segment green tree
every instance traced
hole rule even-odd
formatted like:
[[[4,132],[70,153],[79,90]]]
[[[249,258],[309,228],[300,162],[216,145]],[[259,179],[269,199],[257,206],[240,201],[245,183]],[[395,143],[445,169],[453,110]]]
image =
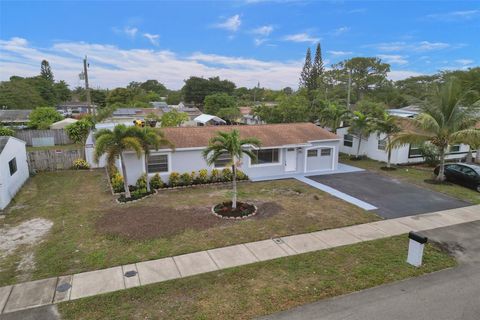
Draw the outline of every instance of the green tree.
[[[54,90],[57,102],[65,102],[70,100],[72,96],[72,95],[67,83],[62,80],[58,82],[53,84],[53,90]]]
[[[44,79],[48,81],[53,82],[54,80],[53,72],[52,71],[48,61],[46,60],[42,60],[41,65],[41,67],[40,76]]]
[[[29,118],[29,122],[28,127],[35,129],[49,129],[50,125],[54,123],[63,119],[62,115],[55,110],[57,109],[50,107],[40,107],[35,109],[30,113]]]
[[[31,85],[26,79],[18,77],[11,77],[9,81],[4,81],[0,82],[0,107],[6,106],[9,109],[30,109],[42,105],[47,105],[47,103],[40,95],[36,88]]]
[[[237,166],[245,154],[253,160],[256,160],[256,155],[249,149],[250,147],[259,148],[260,146],[260,141],[256,138],[253,137],[241,139],[239,131],[235,129],[229,132],[217,132],[217,135],[210,139],[208,147],[202,152],[204,158],[209,166],[213,165],[222,155],[227,155],[232,159],[231,164],[233,176],[232,183],[233,189],[232,204],[232,208],[237,208],[237,186],[236,184]]]
[[[328,103],[320,112],[319,120],[322,125],[328,127],[336,134],[337,130],[340,126],[343,121],[348,120],[350,115],[350,111],[344,106],[334,103]]]
[[[382,119],[384,116],[385,111],[386,113],[386,108],[385,104],[368,100],[362,100],[358,102],[356,106],[356,110],[368,116],[369,118],[374,119]]]
[[[237,107],[232,107],[228,108],[222,108],[218,111],[216,115],[224,120],[225,120],[231,123],[234,122],[236,122],[240,117],[241,119],[241,113],[239,108]]]
[[[391,169],[391,156],[392,150],[396,148],[391,142],[393,136],[401,132],[401,129],[398,124],[398,117],[393,116],[386,112],[384,112],[382,116],[374,119],[374,130],[377,131],[378,139],[381,133],[385,134],[386,145],[387,155],[387,168]]]
[[[264,105],[256,106],[253,111],[254,114],[267,123],[282,123],[305,122],[309,120],[310,116],[309,101],[304,95],[295,94],[290,96],[283,96],[278,99],[278,104],[274,106]]]
[[[115,126],[114,130],[103,129],[99,130],[95,135],[96,142],[95,147],[94,159],[97,163],[102,155],[106,154],[107,158],[107,162],[109,166],[114,166],[116,158],[120,158],[124,185],[125,195],[126,198],[130,198],[131,196],[127,179],[127,175],[124,156],[124,151],[134,151],[139,159],[143,152],[143,147],[142,143],[138,138],[138,127],[127,127],[122,124]]]
[[[415,118],[411,120],[413,130],[406,130],[393,137],[392,144],[397,145],[402,145],[410,143],[415,144],[419,144],[429,142],[437,148],[440,158],[440,167],[437,181],[443,181],[445,178],[444,173],[445,155],[448,147],[453,144],[460,143],[469,143],[480,140],[480,131],[474,128],[474,124],[478,119],[478,114],[479,108],[478,104],[470,104],[465,102],[466,93],[461,84],[456,78],[452,77],[445,83],[436,85],[433,91],[428,97],[426,102],[422,107],[422,113]]]
[[[84,151],[86,141],[91,129],[95,128],[91,118],[84,118],[74,123],[70,124],[65,128],[66,132],[69,137],[74,143],[81,144]]]
[[[175,109],[172,110],[163,114],[160,121],[161,121],[161,126],[164,127],[177,127],[181,125],[183,123],[189,120],[189,118],[188,114],[184,112],[180,112]]]
[[[107,94],[106,101],[107,104],[110,105],[118,103],[127,105],[131,103],[132,103],[134,97],[134,93],[133,91],[126,88],[117,88],[112,90]]]
[[[204,112],[213,115],[217,115],[220,109],[229,108],[236,108],[236,101],[234,97],[229,95],[225,93],[217,93],[206,96],[204,100]]]
[[[169,105],[178,105],[182,100],[182,92],[180,91],[169,91],[167,95],[166,103]]]
[[[307,48],[304,65],[301,72],[300,76],[299,87],[303,87],[308,89],[309,90],[313,89],[312,85],[311,76],[312,69],[311,52],[310,48]]]
[[[367,115],[362,113],[358,111],[354,111],[353,116],[350,121],[351,123],[349,129],[349,133],[353,135],[358,138],[358,144],[356,154],[356,158],[359,159],[360,155],[360,149],[362,140],[368,138],[370,134],[374,129],[373,124],[372,126],[372,121]]]
[[[166,96],[168,91],[166,87],[161,83],[160,83],[156,80],[148,80],[140,84],[140,88],[141,88],[147,92],[153,92],[163,97]]]
[[[311,73],[310,78],[311,76],[312,87],[313,85],[315,89],[319,89],[323,87],[323,78],[324,68],[321,50],[321,46],[319,42],[316,47],[316,50],[314,60],[312,66]]]
[[[198,77],[191,77],[185,81],[185,85],[182,89],[183,94],[186,102],[192,102],[196,104],[203,104],[206,96],[211,95],[217,93],[225,93],[229,95],[233,95],[235,89],[235,85],[233,82],[226,80],[220,80],[219,76],[207,79]]]

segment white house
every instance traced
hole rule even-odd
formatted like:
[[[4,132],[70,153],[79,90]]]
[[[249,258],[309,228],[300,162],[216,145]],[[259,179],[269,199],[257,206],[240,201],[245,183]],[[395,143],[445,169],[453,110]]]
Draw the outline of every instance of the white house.
[[[28,178],[29,174],[26,151],[26,143],[23,141],[13,137],[0,137],[0,210],[3,210],[8,204]]]
[[[388,157],[388,154],[386,150],[386,135],[375,132],[361,142],[359,155],[367,156],[368,158],[379,161],[386,162]],[[396,164],[402,164],[423,162],[425,160],[422,156],[420,152],[419,146],[408,144],[392,150],[391,156],[391,163]],[[337,134],[342,140],[340,147],[340,152],[355,156],[358,148],[359,139],[348,132],[349,127],[337,128]],[[466,156],[470,149],[468,145],[458,144],[450,147],[446,156],[447,160],[464,158]],[[419,112],[401,109],[391,109],[387,112],[400,118],[414,118]],[[473,155],[475,156],[475,151],[473,151]]]
[[[215,168],[222,169],[231,161],[226,157],[221,158],[214,165],[208,166],[201,153],[218,131],[239,130],[241,138],[255,137],[261,141],[261,147],[257,150],[253,150],[257,156],[257,160],[253,161],[248,156],[244,157],[240,169],[252,178],[332,171],[337,170],[340,140],[336,135],[311,123],[293,123],[291,124],[276,124],[241,126],[214,126],[163,128],[162,130],[166,138],[175,145],[175,150],[168,149],[152,150],[148,160],[148,171],[151,176],[158,173],[166,182],[171,172],[185,173],[205,169],[210,171]],[[145,171],[143,155],[140,159],[132,152],[125,152],[124,155],[128,181],[133,184]],[[88,155],[88,150],[86,150],[88,162],[94,157]],[[89,154],[93,154],[92,148]]]

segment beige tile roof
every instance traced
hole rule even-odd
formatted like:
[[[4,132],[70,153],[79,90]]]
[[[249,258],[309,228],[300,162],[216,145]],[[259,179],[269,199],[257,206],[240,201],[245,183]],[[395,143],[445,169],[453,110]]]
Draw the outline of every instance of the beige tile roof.
[[[187,127],[161,128],[167,138],[174,144],[176,148],[187,148],[204,147],[208,145],[210,139],[219,131],[230,131],[234,129],[239,129],[241,138],[254,137],[260,140],[263,147],[269,147],[298,144],[306,143],[310,141],[320,140],[339,139],[336,135],[311,123],[291,123],[287,124],[274,124],[254,125],[232,126],[219,126]]]

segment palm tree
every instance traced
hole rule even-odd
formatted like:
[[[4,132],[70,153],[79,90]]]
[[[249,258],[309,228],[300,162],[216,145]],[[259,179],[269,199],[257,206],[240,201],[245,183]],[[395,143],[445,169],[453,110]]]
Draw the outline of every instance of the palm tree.
[[[137,133],[134,131],[139,128],[131,127],[127,127],[121,124],[114,127],[113,131],[106,129],[99,130],[95,135],[96,142],[95,143],[95,149],[94,160],[98,163],[99,159],[103,154],[107,154],[107,161],[108,165],[114,165],[115,160],[120,156],[121,166],[124,183],[125,197],[130,199],[131,195],[128,186],[126,168],[124,158],[124,152],[128,150],[134,150],[138,158],[140,158],[143,150],[141,141],[137,137]]]
[[[363,113],[358,111],[354,111],[353,116],[351,120],[351,124],[349,129],[349,133],[350,133],[357,137],[359,141],[357,147],[356,158],[359,159],[360,148],[362,140],[368,137],[372,131],[374,129],[372,125],[372,121],[367,115]]]
[[[237,163],[243,158],[243,154],[248,155],[252,160],[256,160],[256,155],[248,148],[251,147],[258,148],[260,145],[260,141],[254,137],[242,139],[241,140],[239,131],[235,129],[229,132],[217,132],[217,135],[210,139],[208,147],[204,149],[202,154],[208,165],[213,165],[220,156],[227,155],[232,159],[231,164],[233,177],[232,180],[233,187],[232,206],[235,210],[237,206],[237,200],[236,171]]]
[[[438,150],[440,158],[440,166],[438,175],[435,179],[440,182],[444,180],[444,174],[445,154],[449,145],[460,143],[469,143],[480,140],[480,132],[473,127],[475,120],[475,112],[478,111],[478,105],[469,105],[464,102],[464,98],[467,93],[463,90],[457,79],[453,78],[444,83],[436,86],[433,93],[422,107],[422,113],[412,120],[413,130],[406,130],[394,136],[392,143],[396,145],[403,145],[409,143],[418,144],[428,142],[435,146]]]
[[[144,162],[146,178],[146,187],[148,192],[151,192],[149,175],[148,168],[148,158],[150,154],[150,150],[153,149],[158,150],[162,146],[167,146],[174,149],[174,145],[167,139],[162,131],[149,127],[141,128],[137,127],[134,131],[135,136],[138,138],[142,146],[143,151],[144,155]]]
[[[386,112],[384,112],[383,116],[379,119],[374,119],[374,129],[378,132],[378,136],[382,133],[386,135],[385,140],[386,138],[387,162],[387,168],[390,169],[391,167],[391,155],[392,151],[395,147],[391,142],[392,136],[400,132],[401,130],[397,123],[398,119],[397,117],[393,116]]]
[[[349,111],[346,107],[338,105],[334,103],[328,103],[320,112],[320,123],[324,126],[326,126],[330,128],[332,132],[336,134],[338,126],[339,128],[342,121],[348,119]]]

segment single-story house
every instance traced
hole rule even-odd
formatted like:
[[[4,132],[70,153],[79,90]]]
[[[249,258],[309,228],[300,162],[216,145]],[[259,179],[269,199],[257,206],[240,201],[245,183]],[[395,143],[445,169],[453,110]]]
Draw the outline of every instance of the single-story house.
[[[50,129],[64,129],[69,125],[77,122],[78,121],[77,119],[69,118],[65,118],[65,119],[58,121],[50,125]]]
[[[385,134],[374,132],[369,137],[362,140],[359,154],[378,161],[386,162],[388,158],[388,153],[386,149],[387,142]],[[425,161],[420,151],[420,146],[411,144],[407,144],[400,147],[393,149],[391,155],[391,163],[396,164],[400,164],[417,163]],[[349,133],[349,127],[337,128],[337,134],[342,140],[340,147],[340,152],[355,156],[358,148],[359,139],[355,136]],[[408,118],[414,118],[419,112],[417,111],[407,110],[403,109],[393,109],[387,110],[390,114],[398,117],[400,127],[408,126]],[[469,145],[459,144],[450,146],[446,158],[447,160],[460,159],[465,157],[470,150]],[[474,156],[476,151],[472,151]]]
[[[9,204],[11,200],[29,177],[29,170],[27,160],[26,147],[26,143],[23,141],[13,137],[4,136],[0,138],[0,210],[2,210]]]
[[[158,173],[166,182],[171,172],[185,173],[205,169],[210,171],[215,168],[223,169],[230,160],[226,157],[222,157],[212,166],[208,166],[201,153],[207,147],[210,140],[219,131],[239,130],[241,138],[254,137],[260,140],[262,146],[258,149],[253,149],[258,159],[254,161],[245,155],[239,168],[252,178],[331,171],[337,169],[340,138],[330,132],[311,123],[292,123],[290,124],[274,124],[243,126],[214,126],[163,128],[162,130],[165,135],[175,146],[175,151],[168,148],[151,151],[148,161],[148,171],[151,176]],[[133,184],[145,171],[143,156],[139,158],[132,152],[125,152],[124,156],[128,181]],[[93,150],[94,146],[92,143],[90,150],[86,149],[87,158],[89,162],[93,159]],[[105,165],[105,161],[101,158],[100,165]]]
[[[32,110],[14,109],[0,109],[0,125],[21,129],[27,127],[29,120],[29,116]]]
[[[193,121],[197,123],[198,126],[221,125],[225,125],[226,123],[226,121],[216,116],[207,114],[202,114],[193,119]]]

